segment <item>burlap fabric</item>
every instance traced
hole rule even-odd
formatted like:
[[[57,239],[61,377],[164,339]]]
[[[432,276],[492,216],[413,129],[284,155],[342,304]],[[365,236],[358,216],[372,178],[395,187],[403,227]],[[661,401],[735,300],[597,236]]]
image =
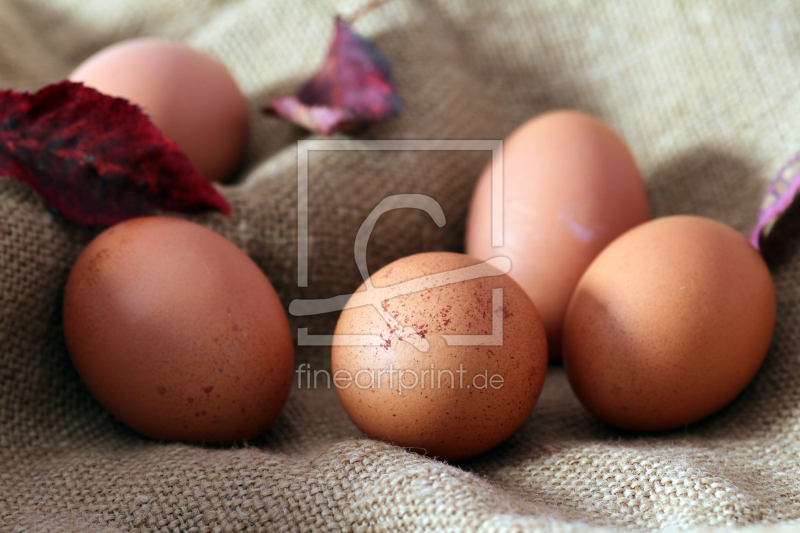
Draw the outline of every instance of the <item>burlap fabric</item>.
[[[52,212],[26,187],[4,177],[0,182],[0,524],[3,531],[342,531],[677,529],[740,525],[753,529],[792,528],[800,516],[800,262],[797,216],[789,217],[769,255],[778,293],[778,323],[771,352],[755,380],[735,402],[713,417],[683,430],[654,435],[621,434],[592,418],[576,401],[560,368],[551,368],[540,402],[521,430],[497,449],[457,467],[363,438],[345,415],[332,389],[294,390],[282,415],[263,436],[243,447],[215,448],[153,442],[124,427],[91,398],[70,364],[61,329],[60,302],[69,267],[94,231],[77,228]],[[375,41],[392,62],[405,107],[403,116],[355,136],[362,139],[501,139],[529,117],[552,108],[573,106],[601,116],[628,140],[646,178],[655,216],[692,212],[716,218],[744,232],[754,223],[760,195],[767,181],[800,146],[796,117],[800,116],[800,11],[794,2],[654,2],[529,1],[491,2],[395,0],[361,18],[355,27]],[[448,223],[441,230],[422,212],[396,211],[381,218],[368,250],[372,271],[394,258],[425,250],[460,249],[469,192],[489,155],[479,152],[312,152],[310,163],[310,268],[308,288],[296,288],[296,141],[306,136],[291,126],[259,115],[258,106],[294,90],[321,62],[331,31],[334,12],[352,13],[364,2],[239,0],[6,0],[0,4],[0,86],[29,89],[62,79],[86,56],[117,40],[146,34],[181,39],[225,61],[252,104],[252,135],[240,182],[223,190],[234,206],[234,216],[213,215],[196,218],[230,238],[262,266],[287,305],[291,300],[349,293],[361,282],[352,252],[354,234],[368,212],[389,193],[424,193],[436,198],[444,208]],[[331,333],[336,314],[291,322],[314,333]],[[297,361],[326,368],[329,350],[298,348]]]

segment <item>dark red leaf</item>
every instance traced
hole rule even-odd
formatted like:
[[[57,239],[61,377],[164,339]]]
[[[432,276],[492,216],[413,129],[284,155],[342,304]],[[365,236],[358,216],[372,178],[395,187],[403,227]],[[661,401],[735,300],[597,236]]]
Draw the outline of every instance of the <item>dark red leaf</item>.
[[[84,225],[108,225],[157,210],[177,211],[189,213],[212,209],[230,213],[230,207],[225,199],[195,168],[179,148],[159,131],[139,108],[122,99],[105,95],[78,83],[65,81],[31,92],[0,91],[0,175],[7,175],[27,184],[71,221]]]
[[[338,16],[335,21],[335,34],[326,59],[321,69],[299,89],[297,95],[275,99],[263,112],[276,114],[307,129],[328,135],[335,132],[351,130],[398,115],[402,106],[392,80],[391,64],[371,42],[358,34]]]

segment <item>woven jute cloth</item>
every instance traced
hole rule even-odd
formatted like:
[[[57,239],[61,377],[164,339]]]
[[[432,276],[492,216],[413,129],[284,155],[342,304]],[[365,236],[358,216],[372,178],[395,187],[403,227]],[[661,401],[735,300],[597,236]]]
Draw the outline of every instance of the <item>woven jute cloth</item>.
[[[53,212],[25,185],[0,177],[0,530],[48,532],[187,531],[455,531],[711,529],[734,525],[758,531],[800,528],[800,219],[789,213],[767,251],[778,294],[778,319],[772,347],[756,378],[732,404],[710,418],[677,431],[647,435],[618,432],[593,418],[578,404],[560,367],[550,368],[540,401],[521,429],[502,446],[455,466],[365,438],[348,419],[332,388],[294,389],[281,416],[264,435],[245,445],[221,448],[154,442],[125,427],[92,398],[70,363],[61,328],[61,301],[70,266],[97,229],[80,229]],[[753,224],[766,181],[800,148],[800,9],[794,1],[607,2],[548,0],[493,2],[393,0],[360,17],[354,27],[375,42],[391,62],[404,106],[403,116],[341,139],[502,139],[531,116],[555,108],[578,108],[604,119],[628,141],[646,179],[654,216],[690,213],[714,217],[746,233]],[[30,90],[64,78],[81,60],[117,40],[148,35],[180,40],[210,53],[226,64],[250,101],[252,136],[238,181],[221,189],[235,208],[232,216],[206,215],[193,218],[227,236],[259,264],[284,301],[350,294],[362,281],[353,256],[354,236],[366,216],[385,196],[401,193],[424,193],[440,202],[448,222],[441,229],[422,211],[396,210],[381,217],[369,242],[370,272],[401,256],[428,250],[460,250],[470,191],[489,158],[488,151],[422,152],[313,151],[309,155],[309,286],[297,286],[297,142],[308,134],[258,112],[271,98],[292,93],[320,65],[332,33],[334,14],[353,14],[365,1],[273,0],[6,0],[0,3],[0,87]],[[293,330],[306,326],[310,334],[332,334],[337,316],[289,317]],[[330,348],[299,346],[296,361],[320,370],[329,367]]]

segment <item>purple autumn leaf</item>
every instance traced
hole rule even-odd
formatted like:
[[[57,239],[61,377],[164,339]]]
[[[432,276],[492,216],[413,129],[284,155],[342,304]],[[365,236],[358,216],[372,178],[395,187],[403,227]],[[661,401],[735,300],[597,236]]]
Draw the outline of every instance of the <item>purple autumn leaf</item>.
[[[391,64],[371,42],[358,34],[343,20],[337,17],[335,21],[335,34],[323,66],[315,75],[302,86],[296,95],[276,99],[265,109],[265,113],[274,114],[309,130],[327,135],[340,131],[348,131],[399,115],[402,106],[392,80]]]
[[[759,241],[762,231],[766,228],[771,226],[774,222],[792,203],[800,187],[800,154],[798,154],[785,165],[770,183],[764,195],[759,212],[758,221],[751,234],[750,241],[756,249],[760,250]]]

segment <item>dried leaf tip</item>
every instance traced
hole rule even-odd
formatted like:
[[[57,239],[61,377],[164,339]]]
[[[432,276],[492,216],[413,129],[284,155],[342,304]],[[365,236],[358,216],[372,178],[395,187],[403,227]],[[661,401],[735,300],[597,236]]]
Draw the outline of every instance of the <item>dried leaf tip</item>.
[[[764,230],[769,231],[776,221],[788,208],[793,202],[800,187],[800,153],[789,161],[770,182],[764,194],[759,211],[757,223],[751,234],[750,242],[756,249],[760,250],[760,238]]]

